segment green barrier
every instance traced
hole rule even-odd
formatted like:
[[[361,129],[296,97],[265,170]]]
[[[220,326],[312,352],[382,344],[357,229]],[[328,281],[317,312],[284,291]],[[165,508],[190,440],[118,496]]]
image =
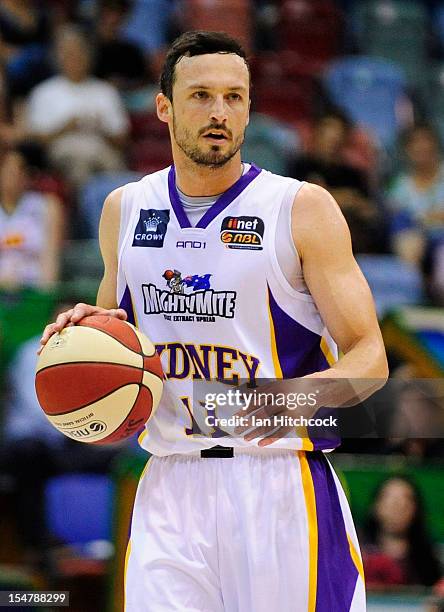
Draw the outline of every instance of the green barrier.
[[[30,289],[25,289],[15,292],[0,292],[0,362],[2,367],[6,366],[13,357],[16,350],[20,344],[36,335],[41,333],[48,321],[54,309],[59,296],[59,292],[43,292]]]
[[[444,522],[442,518],[442,510],[444,506],[444,488],[442,484],[444,472],[444,462],[430,462],[420,465],[403,457],[347,456],[338,453],[330,457],[335,468],[343,483],[347,493],[356,525],[363,525],[373,502],[374,492],[381,482],[394,475],[404,475],[413,480],[418,487],[423,498],[425,513],[427,520],[427,527],[431,537],[434,541],[444,543]]]

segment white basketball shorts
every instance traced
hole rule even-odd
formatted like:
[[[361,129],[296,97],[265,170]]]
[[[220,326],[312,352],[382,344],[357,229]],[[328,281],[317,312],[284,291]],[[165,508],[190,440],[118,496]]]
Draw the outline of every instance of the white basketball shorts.
[[[342,487],[323,453],[264,449],[236,449],[233,458],[201,458],[198,454],[152,457],[140,480],[136,497],[126,561],[125,612],[363,612],[366,608],[362,565],[356,533]]]

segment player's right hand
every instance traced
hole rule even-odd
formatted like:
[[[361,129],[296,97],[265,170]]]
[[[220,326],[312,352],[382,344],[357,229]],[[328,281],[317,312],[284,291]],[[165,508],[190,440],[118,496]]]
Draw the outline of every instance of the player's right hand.
[[[37,353],[40,354],[43,348],[53,334],[60,332],[63,328],[74,325],[86,316],[97,315],[108,315],[123,320],[127,320],[127,315],[126,311],[120,308],[112,309],[106,309],[101,307],[82,303],[78,303],[72,308],[59,314],[55,322],[47,325],[44,330],[40,342],[41,345]]]

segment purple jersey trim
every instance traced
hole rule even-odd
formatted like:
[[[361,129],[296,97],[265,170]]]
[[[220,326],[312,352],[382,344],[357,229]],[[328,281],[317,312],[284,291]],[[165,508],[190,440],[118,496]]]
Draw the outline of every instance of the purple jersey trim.
[[[128,285],[127,284],[123,296],[118,307],[125,310],[127,314],[127,321],[132,324],[136,326],[135,319],[135,315],[132,302],[131,295]]]
[[[209,224],[213,220],[238,197],[255,178],[260,174],[261,170],[256,165],[252,164],[248,172],[241,176],[227,191],[223,193],[209,209],[205,213],[195,226],[204,230]],[[193,227],[188,218],[179,197],[176,185],[176,177],[174,164],[172,165],[168,175],[168,187],[171,204],[180,226],[182,229]]]
[[[306,456],[313,481],[316,504],[318,543],[316,612],[349,612],[358,577],[358,571],[352,559],[341,507],[335,481],[329,465],[322,452],[307,452]]]
[[[322,337],[306,328],[291,317],[279,307],[269,287],[268,289],[270,313],[273,321],[277,355],[284,379],[302,377],[309,374],[327,369],[329,365],[320,345]],[[336,428],[314,427],[310,426],[307,430],[308,435],[314,446],[314,450],[331,449],[339,446],[341,441]],[[324,418],[328,417],[331,411],[327,408],[321,408],[316,416]]]
[[[292,318],[279,307],[269,287],[268,288],[270,311],[274,326],[277,353],[284,379],[289,378],[301,377],[314,372],[326,370],[329,366],[320,346],[322,337],[309,330]]]

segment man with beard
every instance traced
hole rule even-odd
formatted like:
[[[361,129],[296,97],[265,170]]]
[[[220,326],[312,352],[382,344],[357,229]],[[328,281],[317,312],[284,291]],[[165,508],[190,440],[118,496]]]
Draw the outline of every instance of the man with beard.
[[[174,165],[114,191],[105,202],[99,235],[106,269],[95,306],[80,304],[63,314],[43,331],[42,344],[54,333],[90,314],[109,314],[135,323],[156,345],[165,373],[164,393],[160,404],[138,441],[153,456],[139,482],[127,554],[126,610],[133,612],[312,611],[365,610],[364,582],[358,542],[345,495],[323,452],[339,445],[336,435],[317,436],[304,426],[280,425],[274,417],[313,417],[318,407],[305,401],[293,412],[272,401],[255,406],[218,404],[198,394],[198,385],[211,380],[223,386],[279,379],[267,387],[289,395],[300,384],[315,391],[323,380],[376,379],[381,387],[387,376],[386,357],[369,289],[353,258],[348,229],[335,201],[323,188],[273,174],[241,160],[240,151],[250,112],[250,75],[245,53],[238,42],[221,33],[187,32],[174,42],[166,57],[157,102],[158,118],[169,126]],[[184,279],[183,294],[173,293],[168,283],[174,275]],[[223,425],[239,413],[244,415],[236,429]],[[337,344],[343,355],[337,361]]]

